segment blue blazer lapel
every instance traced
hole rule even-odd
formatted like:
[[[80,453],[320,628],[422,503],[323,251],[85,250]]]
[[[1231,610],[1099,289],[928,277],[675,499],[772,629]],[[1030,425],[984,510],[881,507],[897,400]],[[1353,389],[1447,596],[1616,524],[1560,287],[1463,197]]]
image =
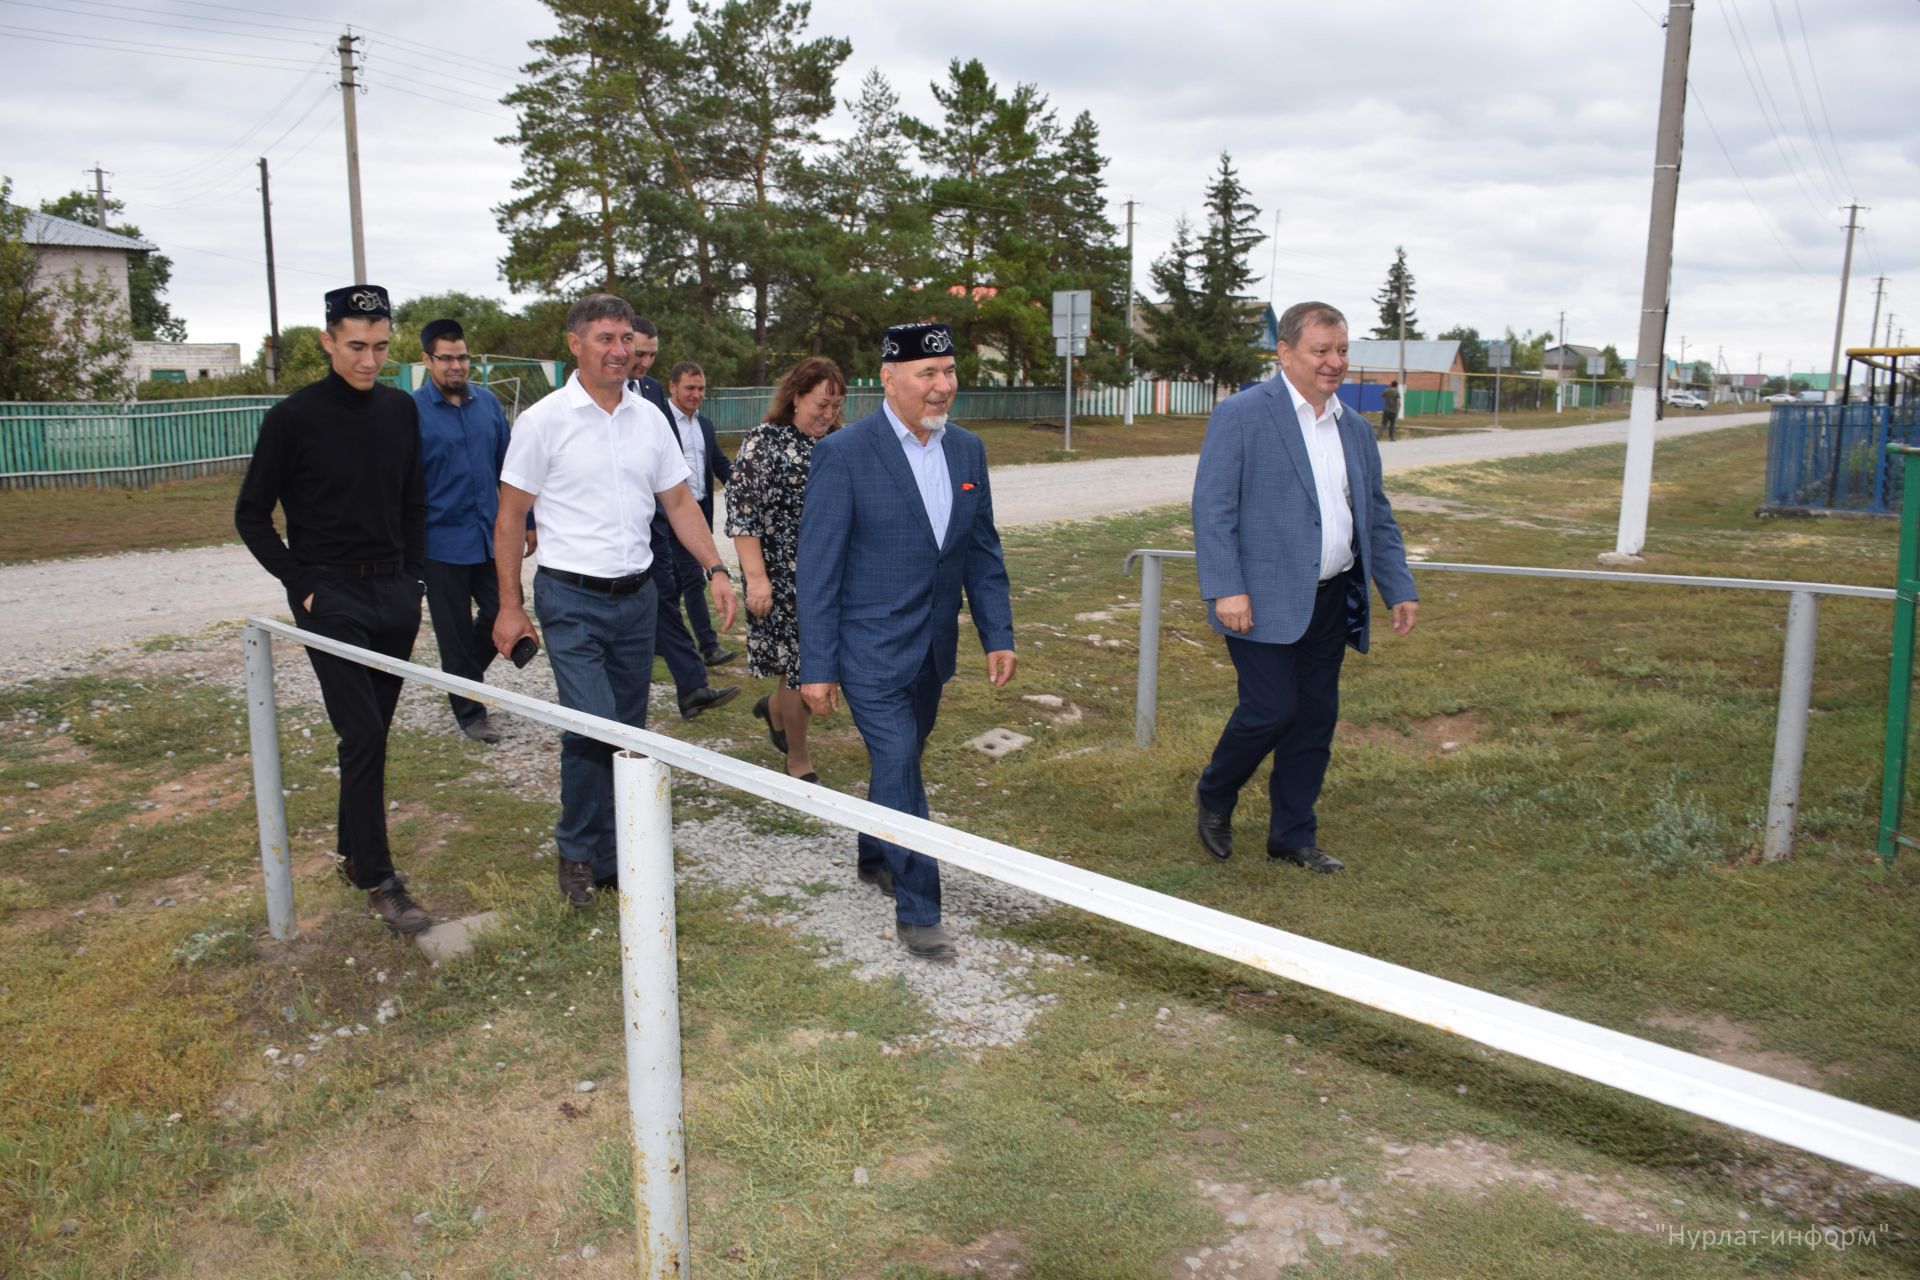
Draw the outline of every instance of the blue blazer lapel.
[[[1269,382],[1269,407],[1283,448],[1295,467],[1296,474],[1314,506],[1315,513],[1319,512],[1318,495],[1311,464],[1290,393],[1284,382],[1285,373],[1278,373]]]
[[[950,549],[955,542],[963,525],[971,527],[977,493],[961,486],[976,483],[969,458],[960,448],[960,439],[950,427],[942,436],[942,446],[947,466],[950,489],[950,512],[942,552]]]
[[[938,546],[916,480],[907,462],[891,423],[886,418],[883,411],[878,417],[878,421],[869,433],[869,439],[882,467],[902,491],[912,509],[918,516],[918,525],[930,542]]]

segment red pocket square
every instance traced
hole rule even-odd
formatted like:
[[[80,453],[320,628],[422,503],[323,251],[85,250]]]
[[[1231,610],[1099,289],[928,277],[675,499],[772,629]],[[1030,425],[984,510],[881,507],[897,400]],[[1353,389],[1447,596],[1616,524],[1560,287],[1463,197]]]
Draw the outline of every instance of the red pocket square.
[[[970,482],[963,482],[960,487],[964,491],[969,491],[975,488],[974,484]]]

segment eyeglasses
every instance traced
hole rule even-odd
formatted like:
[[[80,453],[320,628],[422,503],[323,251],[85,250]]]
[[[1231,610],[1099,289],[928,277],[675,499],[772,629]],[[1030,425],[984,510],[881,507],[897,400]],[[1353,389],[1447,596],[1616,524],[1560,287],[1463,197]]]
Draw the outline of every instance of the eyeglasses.
[[[429,359],[442,364],[449,364],[466,365],[471,363],[471,356],[466,354],[435,354],[429,355]]]

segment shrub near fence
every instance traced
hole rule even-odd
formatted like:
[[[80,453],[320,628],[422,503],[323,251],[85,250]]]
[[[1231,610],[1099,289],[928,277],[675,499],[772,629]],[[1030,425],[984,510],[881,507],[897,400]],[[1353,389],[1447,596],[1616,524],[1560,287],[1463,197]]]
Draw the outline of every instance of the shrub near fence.
[[[167,400],[110,404],[0,402],[0,485],[9,488],[102,485],[144,485],[160,479],[176,479],[236,468],[250,457],[262,415],[278,396],[240,396],[192,400]]]
[[[1777,513],[1803,513],[1825,511],[1894,514],[1900,510],[1905,458],[1887,453],[1887,443],[1920,444],[1920,405],[1847,404],[1777,406],[1771,411],[1764,510]]]

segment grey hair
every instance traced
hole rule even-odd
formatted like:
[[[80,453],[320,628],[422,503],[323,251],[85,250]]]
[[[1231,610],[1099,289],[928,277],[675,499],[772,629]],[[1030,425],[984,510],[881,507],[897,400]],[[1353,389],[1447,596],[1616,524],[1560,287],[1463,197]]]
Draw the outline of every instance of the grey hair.
[[[1310,325],[1336,325],[1343,328],[1347,327],[1347,320],[1340,311],[1329,304],[1315,301],[1292,304],[1280,317],[1277,328],[1277,341],[1291,347],[1297,345],[1303,330]]]
[[[566,317],[566,326],[569,332],[580,333],[596,321],[611,319],[621,320],[632,326],[636,314],[627,301],[617,296],[603,293],[583,296],[571,305]]]

